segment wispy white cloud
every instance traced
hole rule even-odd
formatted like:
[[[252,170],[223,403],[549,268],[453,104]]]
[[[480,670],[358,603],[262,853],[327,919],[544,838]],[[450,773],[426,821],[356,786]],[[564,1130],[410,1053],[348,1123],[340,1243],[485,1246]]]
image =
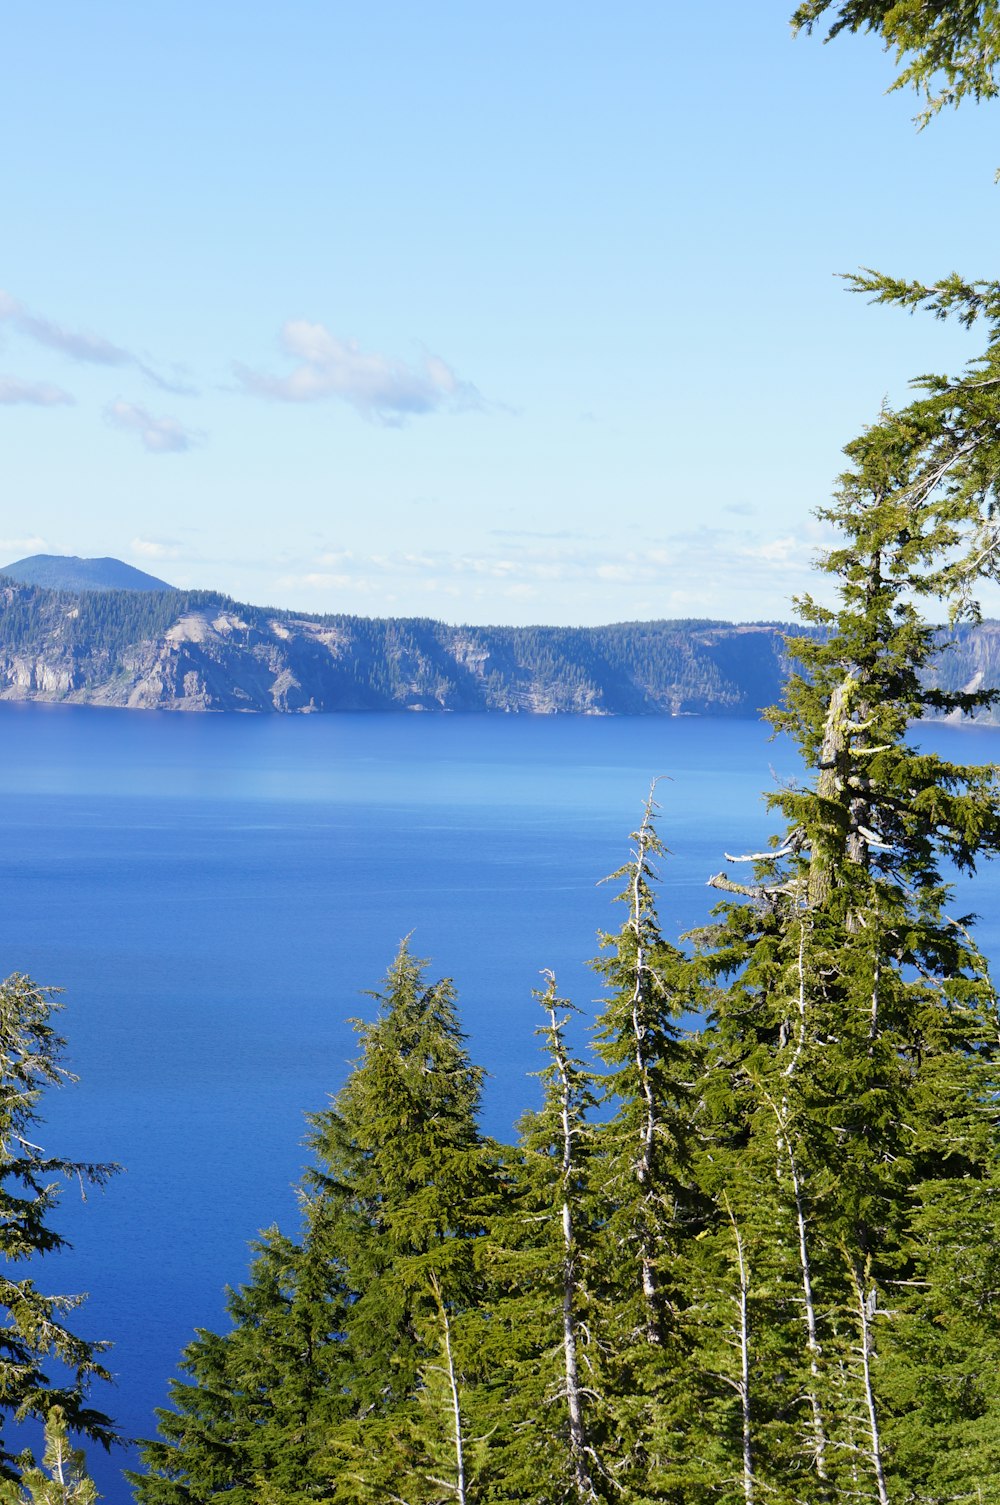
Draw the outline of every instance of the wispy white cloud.
[[[439,411],[458,411],[484,407],[482,397],[473,385],[460,379],[448,363],[436,355],[425,353],[416,366],[373,352],[364,352],[356,340],[337,337],[322,324],[299,320],[286,322],[281,333],[282,349],[298,363],[287,376],[268,375],[239,364],[234,369],[245,390],[261,398],[296,403],[333,399],[345,401],[368,419],[396,426],[411,417]]]
[[[775,539],[766,539],[758,542],[741,544],[738,548],[739,554],[746,558],[756,560],[765,565],[777,569],[800,569],[808,565],[815,553],[815,543],[789,534]]]
[[[43,538],[36,535],[31,535],[26,537],[0,538],[0,558],[9,563],[17,559],[48,551],[47,541]]]
[[[23,336],[74,361],[112,368],[133,367],[160,388],[177,394],[190,393],[191,388],[181,380],[165,376],[139,355],[93,332],[69,328],[28,309],[10,294],[0,289],[0,321],[7,322]]]
[[[474,603],[478,600],[535,603],[539,611],[579,612],[589,620],[686,615],[740,619],[789,618],[791,595],[814,586],[810,564],[821,538],[811,524],[799,535],[778,536],[707,527],[647,541],[639,547],[615,547],[595,538],[497,537],[497,546],[479,551],[424,549],[367,552],[345,549],[327,551],[302,561],[274,584],[288,594],[324,591],[389,600],[435,594]]]
[[[494,528],[489,530],[489,536],[497,538],[578,541],[595,538],[597,535],[587,533],[583,530],[566,528],[552,531],[535,530],[524,528]]]
[[[0,375],[0,405],[28,404],[46,407],[73,404],[75,399],[63,389],[50,383],[41,383],[25,381],[16,377]]]
[[[75,331],[28,312],[18,305],[14,305],[14,311],[8,315],[20,331],[36,342],[81,362],[110,366],[130,365],[134,359],[129,352],[98,335],[83,331]]]
[[[130,547],[131,554],[135,557],[159,561],[176,559],[182,557],[185,551],[179,543],[171,540],[161,540],[136,537],[131,540]]]
[[[199,432],[185,428],[177,419],[168,416],[157,418],[142,407],[119,399],[105,407],[105,415],[110,423],[125,431],[135,433],[148,451],[159,454],[184,452],[192,448],[203,437]]]

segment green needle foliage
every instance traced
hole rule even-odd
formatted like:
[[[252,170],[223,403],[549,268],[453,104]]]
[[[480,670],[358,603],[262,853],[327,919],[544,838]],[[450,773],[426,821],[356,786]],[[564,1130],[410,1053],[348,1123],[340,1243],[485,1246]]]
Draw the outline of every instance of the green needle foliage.
[[[159,1412],[159,1438],[142,1445],[146,1474],[131,1476],[140,1505],[175,1505],[224,1499],[227,1505],[302,1505],[313,1500],[464,1504],[484,1466],[484,1443],[475,1428],[483,1379],[484,1325],[480,1244],[497,1208],[498,1149],[480,1135],[477,1120],[482,1074],[469,1060],[459,1028],[451,982],[424,983],[423,968],[404,944],[388,972],[375,1021],[358,1024],[362,1055],[331,1107],[311,1117],[309,1143],[315,1159],[302,1184],[303,1229],[298,1243],[272,1229],[260,1240],[249,1283],[229,1296],[230,1330],[224,1335],[201,1331],[183,1355],[183,1379],[171,1385],[172,1410]]]
[[[698,965],[663,939],[655,906],[656,861],[666,855],[655,828],[656,804],[651,791],[628,863],[610,876],[625,883],[617,900],[627,906],[627,917],[618,933],[600,936],[604,954],[591,964],[604,981],[607,996],[596,1030],[597,1050],[607,1069],[601,1081],[603,1101],[615,1110],[598,1131],[593,1177],[600,1229],[594,1323],[604,1352],[619,1452],[616,1478],[635,1501],[668,1497],[686,1471],[679,1435],[691,1421],[692,1392],[687,1331],[688,1280],[687,1246],[704,1225],[704,1201],[694,1178],[697,1153],[696,1107],[701,1058],[699,1037],[684,1027],[684,1018],[701,1008],[703,979]]]
[[[607,1498],[611,1487],[602,1452],[610,1417],[601,1353],[594,1339],[595,1221],[597,1216],[592,1177],[595,1134],[587,1115],[595,1105],[592,1074],[569,1052],[565,1029],[576,1009],[557,994],[555,978],[548,973],[546,989],[537,995],[547,1020],[540,1030],[548,1060],[540,1074],[544,1102],[520,1120],[520,1155],[507,1206],[494,1226],[492,1264],[497,1290],[491,1358],[505,1372],[507,1394],[493,1420],[498,1429],[494,1460],[495,1491],[486,1499],[535,1501],[540,1505],[591,1505]]]
[[[803,0],[792,16],[793,30],[811,32],[821,18],[830,23],[826,41],[844,32],[868,32],[880,37],[886,50],[895,52],[896,62],[904,64],[891,89],[911,87],[923,95],[927,103],[917,118],[921,127],[946,106],[957,106],[966,96],[976,100],[994,98],[998,92],[996,70],[1000,55],[1000,10],[994,0]]]
[[[48,1218],[57,1205],[64,1178],[100,1186],[118,1169],[115,1165],[83,1163],[48,1154],[33,1140],[40,1120],[38,1105],[46,1089],[75,1080],[60,1063],[65,1043],[54,1027],[53,1016],[59,1007],[51,991],[16,973],[0,984],[0,1249],[5,1257],[0,1279],[0,1405],[7,1416],[19,1422],[31,1417],[45,1420],[56,1406],[68,1428],[108,1447],[117,1439],[111,1419],[88,1404],[87,1395],[93,1381],[111,1378],[100,1359],[109,1344],[81,1339],[66,1324],[66,1316],[82,1304],[83,1296],[44,1295],[29,1276],[18,1278],[19,1268],[33,1259],[66,1246],[66,1241],[51,1226]],[[0,1443],[0,1476],[16,1480],[24,1458]]]
[[[48,1413],[45,1426],[45,1448],[42,1466],[38,1467],[28,1455],[23,1461],[24,1469],[20,1484],[8,1479],[0,1483],[0,1501],[5,1505],[95,1505],[99,1498],[94,1484],[87,1474],[83,1450],[73,1448],[69,1440],[66,1419],[62,1407],[55,1405]]]
[[[232,1326],[224,1336],[202,1329],[185,1350],[180,1366],[184,1378],[170,1382],[171,1409],[157,1411],[160,1439],[143,1443],[142,1456],[147,1472],[128,1475],[142,1505],[173,1505],[224,1498],[228,1505],[251,1505],[264,1481],[288,1502],[315,1499],[319,1491],[311,1460],[344,1408],[340,1391],[346,1377],[341,1331],[347,1302],[336,1264],[318,1256],[310,1241],[298,1245],[271,1228],[258,1241],[248,1283],[230,1294],[227,1305]]]
[[[851,463],[834,504],[820,514],[840,535],[822,566],[836,581],[836,607],[799,602],[801,615],[822,632],[788,642],[799,664],[771,721],[798,743],[809,779],[770,797],[786,824],[771,853],[755,854],[753,882],[718,874],[714,884],[729,895],[707,940],[720,987],[706,1036],[711,1176],[744,1232],[758,1274],[749,1334],[756,1387],[747,1418],[752,1466],[742,1492],[822,1500],[857,1490],[883,1502],[900,1497],[946,1498],[958,1482],[993,1499],[988,1450],[976,1456],[969,1437],[993,1438],[1000,1412],[998,1386],[982,1378],[994,1366],[999,1304],[991,1294],[973,1331],[956,1270],[966,1268],[968,1238],[985,1259],[996,1238],[998,1010],[986,966],[969,933],[969,917],[951,914],[949,872],[973,867],[1000,847],[997,770],[958,764],[919,749],[909,727],[923,714],[962,714],[992,700],[996,692],[928,690],[927,672],[940,648],[919,609],[926,601],[974,616],[976,581],[996,572],[997,340],[993,323],[987,353],[962,379],[922,378],[925,395],[881,420],[846,449]],[[915,293],[875,277],[865,285],[885,302],[928,302],[934,312],[992,317],[994,290],[973,290],[983,310],[957,285]],[[963,1228],[946,1213],[961,1208],[972,1223]]]
[[[465,1501],[474,1464],[469,1415],[479,1362],[479,1303],[483,1285],[476,1254],[496,1209],[498,1152],[477,1128],[482,1072],[470,1062],[457,1021],[454,988],[448,980],[426,985],[422,966],[403,944],[386,978],[375,1022],[358,1024],[363,1054],[329,1113],[313,1119],[313,1142],[320,1168],[314,1182],[320,1206],[328,1200],[334,1210],[335,1241],[353,1297],[344,1325],[352,1360],[351,1419],[333,1432],[325,1457],[333,1500]]]

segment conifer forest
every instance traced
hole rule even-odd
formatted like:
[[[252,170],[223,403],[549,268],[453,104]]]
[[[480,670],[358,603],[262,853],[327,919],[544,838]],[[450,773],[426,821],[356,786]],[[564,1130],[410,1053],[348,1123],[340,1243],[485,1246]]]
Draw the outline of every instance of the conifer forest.
[[[787,639],[793,667],[769,721],[799,749],[800,778],[768,795],[775,831],[768,848],[722,856],[702,925],[681,938],[664,934],[657,916],[657,880],[670,856],[654,785],[617,874],[620,927],[598,938],[602,1001],[587,1061],[572,1048],[581,1024],[551,973],[537,995],[541,1090],[513,1145],[495,1142],[478,1127],[482,1073],[467,1053],[454,988],[403,945],[385,973],[345,1085],[309,1123],[310,1163],[300,1184],[300,1228],[260,1234],[249,1280],[229,1293],[227,1330],[195,1334],[132,1483],[138,1505],[500,1505],[710,1505],[822,1505],[831,1501],[1000,1503],[1000,1004],[970,916],[955,909],[951,883],[1000,851],[1000,784],[995,767],[951,762],[920,749],[917,725],[927,715],[965,717],[1000,698],[1000,690],[928,688],[942,642],[934,624],[975,622],[982,582],[1000,577],[1000,283],[948,277],[931,286],[865,271],[849,287],[890,310],[916,310],[984,332],[981,353],[956,375],[921,375],[904,407],[883,409],[850,444],[837,491],[819,514],[835,536],[820,565],[823,589],[796,602],[801,630]],[[0,988],[3,1304],[0,1401],[4,1416],[46,1422],[46,1455],[36,1460],[3,1444],[1,1497],[12,1502],[93,1501],[83,1448],[114,1441],[114,1422],[87,1399],[106,1366],[103,1348],[73,1335],[73,1299],[40,1293],[34,1258],[57,1246],[54,1181],[66,1174],[102,1183],[116,1167],[75,1164],[38,1147],[40,1099],[65,1076],[53,996],[18,974]],[[872,34],[900,57],[900,83],[923,94],[927,111],[995,95],[1000,18],[987,0],[806,0],[793,19],[799,29]]]

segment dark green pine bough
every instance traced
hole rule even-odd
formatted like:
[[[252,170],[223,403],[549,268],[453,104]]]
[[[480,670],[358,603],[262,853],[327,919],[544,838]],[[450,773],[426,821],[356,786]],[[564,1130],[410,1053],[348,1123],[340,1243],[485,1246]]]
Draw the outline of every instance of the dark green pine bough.
[[[959,105],[967,97],[976,101],[995,98],[1000,91],[994,74],[1000,58],[1000,28],[995,0],[801,0],[792,17],[793,30],[811,32],[821,20],[829,25],[826,41],[845,33],[869,32],[880,37],[886,51],[895,51],[897,64],[904,64],[890,88],[894,90],[909,87],[924,96],[925,104],[916,121],[925,126],[942,108]]]

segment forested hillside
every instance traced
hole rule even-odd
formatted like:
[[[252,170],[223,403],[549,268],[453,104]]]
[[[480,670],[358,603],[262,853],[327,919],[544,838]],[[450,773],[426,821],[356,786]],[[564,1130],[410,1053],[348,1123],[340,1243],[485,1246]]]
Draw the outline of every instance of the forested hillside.
[[[307,616],[245,605],[211,592],[51,591],[0,579],[0,698],[201,711],[328,712],[342,710],[436,710],[653,715],[752,715],[778,697],[787,664],[785,635],[806,629],[776,623],[736,624],[720,621],[661,621],[588,628],[453,627],[430,619]],[[1000,674],[1000,628],[990,623],[956,628],[953,645],[934,672],[949,690],[996,683]]]
[[[607,714],[753,714],[779,691],[784,657],[782,629],[776,624],[740,625],[713,621],[629,623],[599,628],[455,627],[431,620],[301,615],[239,604],[207,592],[55,592],[0,579],[0,698],[54,700],[145,708],[300,712],[375,709],[577,712]]]

